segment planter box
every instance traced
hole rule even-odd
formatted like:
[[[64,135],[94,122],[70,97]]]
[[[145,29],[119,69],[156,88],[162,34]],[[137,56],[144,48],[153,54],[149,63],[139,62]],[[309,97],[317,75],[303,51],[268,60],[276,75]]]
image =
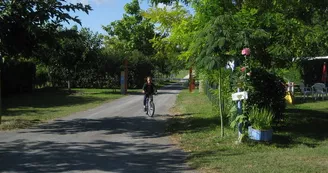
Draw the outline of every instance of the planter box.
[[[254,140],[261,141],[271,141],[272,139],[273,130],[272,129],[266,130],[261,130],[253,129],[252,126],[249,126],[248,128],[248,132],[249,138]]]

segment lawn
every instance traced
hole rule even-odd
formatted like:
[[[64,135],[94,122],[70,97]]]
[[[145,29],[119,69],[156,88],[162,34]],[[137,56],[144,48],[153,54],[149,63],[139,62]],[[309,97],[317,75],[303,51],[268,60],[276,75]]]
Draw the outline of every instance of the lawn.
[[[184,90],[178,96],[175,107],[171,110],[176,115],[171,121],[168,130],[172,135],[172,139],[184,150],[189,153],[188,161],[192,167],[196,168],[202,172],[222,172],[227,173],[248,172],[252,173],[259,172],[327,172],[328,168],[328,101],[307,102],[289,106],[285,114],[286,119],[279,125],[274,127],[274,135],[271,143],[256,142],[248,140],[241,144],[236,144],[237,136],[237,131],[230,129],[227,124],[224,138],[220,138],[220,123],[219,116],[214,113],[212,106],[206,96],[197,92],[193,93]]]
[[[72,89],[72,93],[68,93],[67,90],[61,89],[41,89],[29,94],[18,95],[3,99],[2,124],[0,126],[0,130],[8,130],[22,128],[26,128],[39,123],[53,119],[63,117],[71,114],[77,112],[83,111],[88,109],[93,108],[102,104],[122,97],[123,95],[119,94],[120,90],[115,91],[110,89]]]

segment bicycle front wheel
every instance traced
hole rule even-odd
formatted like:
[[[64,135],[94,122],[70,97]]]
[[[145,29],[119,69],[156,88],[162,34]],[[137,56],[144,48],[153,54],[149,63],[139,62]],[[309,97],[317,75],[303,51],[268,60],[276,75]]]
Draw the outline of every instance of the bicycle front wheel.
[[[148,105],[149,106],[148,109],[148,115],[151,117],[153,117],[155,110],[155,105],[153,101],[150,101]]]

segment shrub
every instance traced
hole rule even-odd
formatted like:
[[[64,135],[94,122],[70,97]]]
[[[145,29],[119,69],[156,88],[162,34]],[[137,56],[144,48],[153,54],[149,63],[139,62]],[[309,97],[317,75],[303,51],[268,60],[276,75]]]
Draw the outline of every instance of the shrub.
[[[248,92],[248,99],[245,103],[245,108],[244,109],[247,113],[251,110],[254,105],[256,105],[260,108],[267,108],[272,110],[274,115],[274,119],[279,119],[283,118],[283,113],[286,107],[285,99],[284,98],[286,94],[284,80],[272,73],[270,73],[266,70],[262,68],[251,68],[251,74],[249,78],[246,82],[246,89]]]
[[[248,114],[248,119],[254,129],[261,130],[267,130],[271,128],[273,120],[273,113],[270,109],[266,108],[258,108],[257,106],[253,106],[250,110]]]

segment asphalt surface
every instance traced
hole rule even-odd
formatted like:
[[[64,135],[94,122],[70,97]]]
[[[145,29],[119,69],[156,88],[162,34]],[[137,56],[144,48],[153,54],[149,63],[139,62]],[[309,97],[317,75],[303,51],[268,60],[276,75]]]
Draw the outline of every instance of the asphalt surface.
[[[158,95],[154,96],[154,100],[156,107],[156,111],[154,117],[149,117],[143,112],[142,107],[143,95],[136,94],[127,96],[87,111],[76,113],[67,117],[59,119],[28,129],[5,132],[0,132],[0,172],[16,173],[27,172],[39,173],[44,172],[88,172],[92,173],[103,172],[132,173],[172,172],[187,173],[197,172],[186,165],[185,160],[187,155],[175,146],[165,132],[169,111],[174,104],[176,99],[176,95],[181,91],[180,85],[171,85],[159,91]]]

